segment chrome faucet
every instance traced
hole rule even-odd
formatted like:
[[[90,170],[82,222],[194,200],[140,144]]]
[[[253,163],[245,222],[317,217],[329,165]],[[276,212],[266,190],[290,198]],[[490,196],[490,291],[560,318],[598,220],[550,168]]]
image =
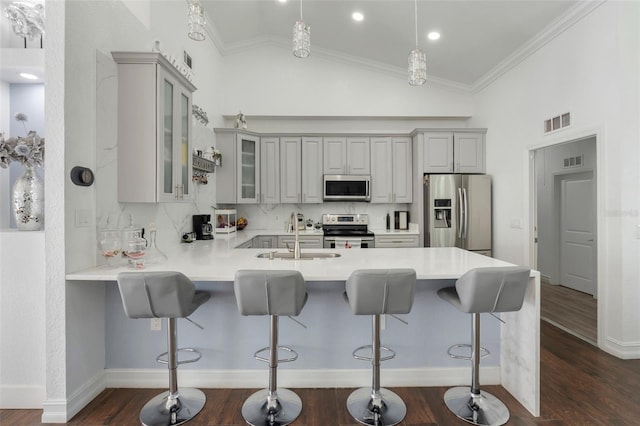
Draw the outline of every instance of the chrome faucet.
[[[294,248],[293,249],[294,259],[300,259],[301,257],[301,251],[300,247],[299,236],[297,214],[294,212],[292,212],[290,217],[290,221],[293,226],[295,234]]]

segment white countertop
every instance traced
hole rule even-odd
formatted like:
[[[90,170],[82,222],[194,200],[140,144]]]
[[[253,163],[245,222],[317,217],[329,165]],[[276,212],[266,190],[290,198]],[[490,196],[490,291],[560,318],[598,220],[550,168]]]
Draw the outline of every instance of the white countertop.
[[[257,254],[271,251],[267,249],[235,249],[236,246],[256,235],[277,235],[258,230],[249,232],[242,231],[235,237],[180,244],[171,252],[165,252],[169,259],[161,264],[146,264],[144,270],[174,270],[182,272],[194,281],[233,281],[235,272],[240,269],[292,269],[300,271],[307,281],[344,281],[355,269],[398,268],[415,268],[418,279],[456,279],[468,270],[476,267],[499,266],[510,265],[505,262],[456,248],[389,248],[367,249],[303,249],[303,252],[336,252],[342,255],[338,258],[303,260],[276,259],[272,260],[256,258]],[[108,269],[103,267],[92,268],[67,274],[66,280],[115,280],[119,272],[132,269],[125,265],[120,267]],[[276,249],[281,253],[286,249]],[[304,231],[299,234],[313,233]]]

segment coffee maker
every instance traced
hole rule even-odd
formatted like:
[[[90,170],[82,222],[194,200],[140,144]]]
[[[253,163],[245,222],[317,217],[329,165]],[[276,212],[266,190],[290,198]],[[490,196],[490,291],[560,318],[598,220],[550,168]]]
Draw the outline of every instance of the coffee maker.
[[[193,215],[193,230],[196,235],[196,240],[209,240],[213,239],[213,227],[210,222],[211,218],[211,214],[200,214],[198,215]]]

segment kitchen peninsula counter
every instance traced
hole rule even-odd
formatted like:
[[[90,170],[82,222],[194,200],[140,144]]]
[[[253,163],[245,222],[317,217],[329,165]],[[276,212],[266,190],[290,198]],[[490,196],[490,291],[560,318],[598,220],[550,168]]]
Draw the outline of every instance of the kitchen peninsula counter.
[[[204,333],[185,324],[180,331],[181,344],[202,348],[205,355],[199,363],[182,368],[184,386],[219,387],[264,387],[266,371],[250,355],[267,341],[267,321],[259,317],[243,317],[237,313],[232,283],[237,269],[292,269],[300,271],[308,283],[309,299],[299,318],[309,328],[303,329],[283,318],[282,343],[293,345],[300,354],[298,361],[286,365],[281,374],[283,387],[347,387],[366,386],[370,381],[370,366],[351,358],[350,353],[358,345],[370,343],[370,320],[352,315],[342,298],[345,281],[355,269],[412,268],[416,270],[418,281],[413,309],[405,318],[410,324],[406,326],[390,318],[386,320],[386,328],[393,331],[381,335],[385,344],[397,349],[398,356],[383,368],[384,386],[445,386],[469,383],[471,376],[468,362],[449,359],[446,354],[447,347],[455,343],[468,343],[470,330],[469,317],[438,298],[437,289],[454,284],[456,279],[472,268],[511,265],[505,262],[456,248],[307,249],[302,252],[337,252],[341,257],[300,260],[257,258],[257,254],[271,251],[267,249],[236,249],[239,244],[258,235],[275,235],[267,231],[253,230],[234,237],[176,245],[163,263],[146,265],[144,271],[167,270],[180,271],[195,281],[198,288],[212,292],[212,298],[193,314],[193,320],[206,326]],[[113,387],[163,386],[167,373],[153,366],[154,352],[163,347],[140,346],[140,342],[163,338],[149,331],[148,323],[128,319],[124,314],[115,280],[119,272],[133,270],[125,266],[112,269],[97,267],[66,274],[67,284],[79,292],[103,283],[104,303],[103,318],[105,330],[101,336],[83,335],[82,345],[104,345],[106,382]],[[504,324],[484,315],[482,341],[493,354],[481,362],[481,384],[501,384],[534,415],[539,415],[539,343],[540,291],[539,272],[532,271],[523,308],[517,312],[500,314]],[[96,321],[100,313],[96,312],[92,318]]]

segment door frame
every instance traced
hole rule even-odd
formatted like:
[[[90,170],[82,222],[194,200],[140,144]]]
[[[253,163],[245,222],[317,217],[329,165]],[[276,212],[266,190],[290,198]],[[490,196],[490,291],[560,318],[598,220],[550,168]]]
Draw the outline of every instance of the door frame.
[[[576,131],[563,131],[553,135],[543,136],[535,143],[528,146],[523,153],[526,172],[528,177],[525,181],[525,240],[529,243],[525,244],[525,254],[524,258],[528,260],[530,268],[537,269],[537,262],[536,229],[537,223],[536,206],[535,151],[539,149],[555,145],[578,141],[590,138],[595,138],[596,150],[596,171],[594,175],[596,182],[596,231],[597,281],[597,346],[601,349],[605,347],[604,339],[606,327],[608,322],[607,303],[607,294],[603,286],[607,275],[607,254],[605,248],[606,241],[605,214],[605,204],[606,194],[604,182],[600,177],[605,175],[605,133],[603,127]]]

